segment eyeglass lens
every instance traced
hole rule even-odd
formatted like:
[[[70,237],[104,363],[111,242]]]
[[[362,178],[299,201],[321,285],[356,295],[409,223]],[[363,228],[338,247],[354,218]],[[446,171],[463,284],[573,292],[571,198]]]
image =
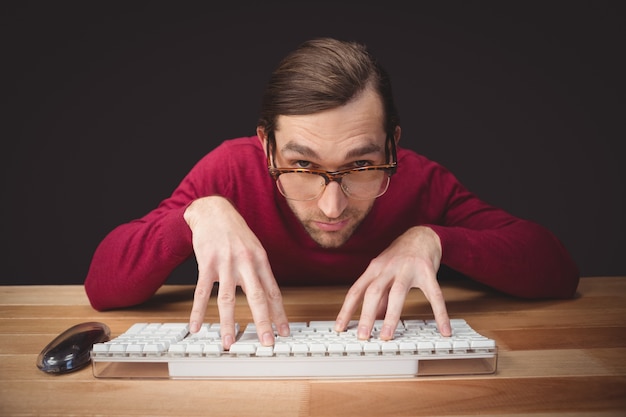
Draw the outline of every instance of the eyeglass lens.
[[[350,197],[356,199],[368,199],[375,198],[381,195],[386,191],[389,181],[389,176],[385,171],[379,170],[368,170],[364,171],[358,171],[349,173],[342,177],[340,181],[343,191]],[[321,195],[325,187],[325,179],[321,176],[314,173],[302,172],[294,172],[292,173],[284,173],[279,176],[277,183],[281,192],[285,197],[296,200],[311,200],[316,198]]]

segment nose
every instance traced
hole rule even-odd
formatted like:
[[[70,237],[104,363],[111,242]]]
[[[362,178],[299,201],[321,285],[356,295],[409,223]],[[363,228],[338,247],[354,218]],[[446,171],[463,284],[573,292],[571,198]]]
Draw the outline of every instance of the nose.
[[[346,208],[348,204],[348,198],[343,191],[340,184],[335,181],[330,181],[327,185],[318,200],[318,206],[323,213],[329,218],[336,218],[340,216]]]

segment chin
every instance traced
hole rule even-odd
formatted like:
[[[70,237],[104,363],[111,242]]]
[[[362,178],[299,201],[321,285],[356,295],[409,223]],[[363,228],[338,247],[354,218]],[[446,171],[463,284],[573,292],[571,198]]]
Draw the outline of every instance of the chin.
[[[331,249],[340,247],[346,243],[350,236],[350,234],[346,235],[346,234],[337,235],[328,233],[310,233],[310,235],[315,242],[322,248]]]

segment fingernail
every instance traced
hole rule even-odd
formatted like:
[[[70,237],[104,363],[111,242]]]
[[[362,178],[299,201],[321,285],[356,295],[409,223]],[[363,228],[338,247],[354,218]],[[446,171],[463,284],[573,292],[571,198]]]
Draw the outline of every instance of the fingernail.
[[[193,333],[197,333],[200,327],[197,321],[192,321],[190,324],[190,332]]]
[[[342,322],[344,321],[337,320],[335,324],[334,330],[337,332],[341,332],[345,330],[345,324]]]
[[[282,336],[289,336],[290,332],[290,328],[288,324],[284,324],[280,326],[280,329],[279,334]]]
[[[383,325],[383,326],[380,332],[380,338],[384,340],[388,340],[392,339],[393,335],[393,330],[391,326],[387,325]]]
[[[224,344],[224,349],[229,349],[232,344],[234,343],[234,339],[232,335],[226,335],[223,342]]]
[[[268,332],[267,332],[262,335],[262,342],[264,346],[270,346],[274,344],[274,338],[272,333]]]
[[[365,326],[359,326],[358,328],[358,332],[357,334],[359,339],[369,339],[370,335],[370,334],[367,327]]]

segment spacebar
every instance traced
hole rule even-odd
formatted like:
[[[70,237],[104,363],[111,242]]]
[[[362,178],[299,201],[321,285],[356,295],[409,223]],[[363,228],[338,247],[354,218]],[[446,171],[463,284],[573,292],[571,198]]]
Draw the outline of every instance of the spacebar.
[[[168,363],[169,374],[170,378],[207,379],[269,379],[292,378],[349,378],[356,377],[360,378],[371,377],[415,377],[418,373],[418,359],[414,357],[392,356],[377,356],[371,357],[365,356],[345,357],[274,357],[194,358],[171,359]]]

